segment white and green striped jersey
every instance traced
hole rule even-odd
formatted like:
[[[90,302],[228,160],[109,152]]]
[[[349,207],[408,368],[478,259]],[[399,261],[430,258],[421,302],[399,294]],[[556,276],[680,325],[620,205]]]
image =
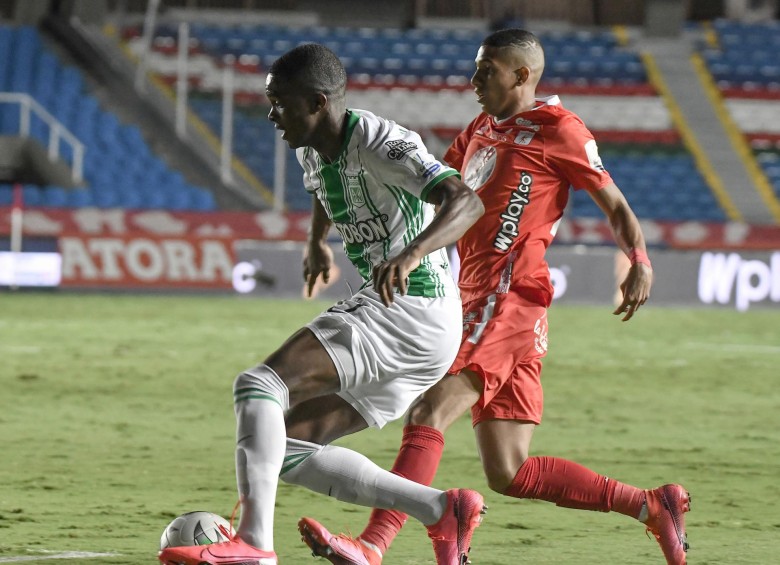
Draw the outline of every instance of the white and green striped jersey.
[[[297,149],[297,157],[304,170],[304,187],[318,198],[341,236],[347,255],[368,285],[374,266],[396,255],[431,222],[435,208],[423,200],[431,189],[443,179],[460,173],[435,159],[430,154],[418,134],[365,110],[348,110],[347,134],[340,156],[331,163],[325,162],[314,148],[306,147]],[[427,255],[409,277],[408,295],[416,296],[439,297],[458,295],[452,278],[445,248]]]

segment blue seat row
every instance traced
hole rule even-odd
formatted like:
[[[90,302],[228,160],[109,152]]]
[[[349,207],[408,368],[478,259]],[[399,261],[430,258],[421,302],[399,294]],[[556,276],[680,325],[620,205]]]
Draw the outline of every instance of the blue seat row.
[[[757,153],[756,158],[773,189],[776,196],[780,199],[780,148],[772,150],[761,151]]]
[[[22,191],[24,205],[34,207],[76,208],[87,207],[112,208],[118,207],[130,209],[163,209],[179,211],[210,211],[216,207],[211,192],[185,190],[179,191],[166,191],[152,190],[148,191],[126,190],[111,187],[67,188],[56,186],[41,187],[36,185],[24,185]],[[0,185],[0,206],[10,205],[12,201],[12,185]]]
[[[603,161],[617,185],[621,188],[635,213],[641,218],[669,221],[725,221],[726,217],[704,179],[698,171],[691,156],[685,153],[671,154],[644,152],[640,151],[629,155],[622,152],[603,152]],[[575,191],[572,201],[572,215],[583,217],[602,217],[603,213],[587,194],[582,191]]]
[[[720,221],[726,217],[697,169],[691,156],[684,153],[655,153],[639,147],[635,152],[604,152],[604,163],[641,218],[683,221],[687,220]],[[264,116],[245,112],[238,108],[234,125],[234,149],[248,167],[269,186],[273,185],[274,141],[277,134]],[[286,207],[291,210],[310,210],[312,198],[303,189],[300,167],[293,151],[286,148]],[[220,125],[219,101],[195,100],[192,107],[210,127],[217,131]],[[572,210],[575,216],[604,216],[600,210],[587,195],[575,193]]]
[[[350,75],[389,75],[419,77],[468,77],[473,73],[475,53],[483,37],[482,32],[470,30],[439,30],[433,29],[391,30],[380,28],[346,28],[262,26],[219,27],[200,24],[192,26],[191,33],[205,51],[219,58],[229,55],[239,56],[245,54],[257,56],[262,66],[266,69],[282,54],[300,43],[316,41],[326,45],[339,55]],[[548,78],[576,81],[610,81],[624,83],[645,83],[647,79],[643,64],[638,54],[620,47],[613,33],[606,32],[568,32],[542,34],[541,39],[553,62],[547,69]],[[176,29],[163,27],[158,30],[158,39],[175,40]]]
[[[736,62],[722,60],[718,61],[710,60],[708,63],[708,68],[716,81],[721,82],[741,84],[748,83],[754,83],[764,85],[776,85],[780,84],[780,62],[772,64],[766,63],[744,62],[746,61]]]
[[[274,186],[275,139],[277,134],[272,125],[264,116],[252,115],[237,106],[234,118],[234,130],[233,151],[266,186]],[[309,210],[311,206],[311,197],[303,189],[301,171],[294,151],[287,149],[285,144],[286,173],[285,204],[289,210]],[[221,130],[221,102],[213,100],[193,99],[190,106],[215,133]]]
[[[152,152],[137,126],[122,124],[115,115],[102,109],[97,99],[90,94],[79,71],[61,64],[55,56],[45,48],[36,30],[31,27],[0,26],[0,91],[26,92],[68,128],[86,147],[83,166],[84,178],[88,186],[80,189],[65,189],[61,187],[26,187],[25,194],[30,205],[75,207],[84,206],[143,208],[164,208],[180,210],[213,210],[217,208],[213,194],[206,188],[189,184],[180,172],[174,170]],[[15,104],[0,104],[0,134],[18,135],[20,123],[19,106]],[[32,114],[29,134],[46,146],[49,138],[49,126]],[[73,163],[73,150],[64,141],[60,146],[61,156],[66,162]]]
[[[407,29],[380,27],[336,27],[314,26],[297,27],[271,24],[257,25],[224,26],[199,23],[195,23],[190,26],[191,35],[199,38],[226,42],[231,40],[249,42],[259,39],[292,41],[294,45],[302,41],[315,41],[323,43],[328,41],[351,42],[403,43],[412,44],[465,44],[478,45],[484,37],[484,31],[459,28],[417,28]],[[545,47],[550,49],[573,44],[583,47],[598,46],[605,48],[614,48],[618,43],[615,35],[610,32],[580,30],[576,31],[547,32],[540,35]],[[158,36],[176,37],[178,31],[176,27],[162,25],[156,31]]]
[[[747,23],[718,20],[713,24],[718,40],[718,48],[706,47],[701,50],[702,56],[715,80],[722,84],[735,85],[756,84],[762,86],[780,86],[780,60],[777,55],[780,50],[780,26],[777,22],[759,23]]]

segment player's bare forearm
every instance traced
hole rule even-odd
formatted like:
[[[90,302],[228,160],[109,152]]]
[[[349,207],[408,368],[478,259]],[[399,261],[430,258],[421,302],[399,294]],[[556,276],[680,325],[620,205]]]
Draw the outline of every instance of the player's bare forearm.
[[[592,191],[590,195],[603,211],[607,218],[617,244],[623,252],[629,255],[632,249],[638,249],[646,253],[645,240],[638,220],[629,205],[623,194],[615,184],[611,184],[597,191]]]
[[[440,182],[429,194],[429,202],[437,205],[437,213],[429,226],[409,243],[408,247],[416,250],[420,259],[433,251],[454,243],[484,214],[484,207],[479,197],[468,186],[455,176],[451,176]]]
[[[436,250],[456,242],[485,211],[480,199],[471,189],[456,177],[448,177],[431,190],[429,202],[437,205],[438,211],[430,224],[396,256],[375,267],[373,274],[374,289],[379,293],[384,305],[389,306],[393,301],[393,289],[397,288],[402,295],[406,293],[407,276],[420,264],[423,257]]]
[[[316,197],[312,197],[312,211],[311,222],[308,236],[309,242],[314,242],[325,241],[329,232],[332,222],[329,218],[324,208],[320,202]]]
[[[647,258],[645,240],[639,222],[622,193],[615,184],[611,184],[598,191],[590,192],[591,196],[604,212],[610,224],[616,243],[627,256],[632,259],[632,264],[626,277],[619,286],[624,296],[621,303],[612,313],[616,315],[624,314],[622,321],[629,321],[634,314],[649,298],[654,274]]]
[[[329,282],[330,269],[333,261],[333,254],[326,240],[330,228],[332,223],[323,207],[317,198],[313,197],[312,215],[308,241],[304,250],[303,265],[304,280],[306,284],[307,296],[311,296],[317,279],[320,275],[325,283]]]

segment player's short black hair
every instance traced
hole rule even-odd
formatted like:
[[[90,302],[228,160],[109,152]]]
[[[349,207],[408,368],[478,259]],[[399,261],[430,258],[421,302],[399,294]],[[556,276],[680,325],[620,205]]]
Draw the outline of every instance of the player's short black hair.
[[[513,47],[525,50],[532,48],[541,49],[541,43],[537,37],[532,33],[528,31],[516,28],[510,28],[497,31],[489,35],[482,41],[482,45],[488,47]]]
[[[310,89],[314,92],[321,92],[332,97],[339,98],[345,95],[347,76],[343,65],[336,54],[325,46],[314,43],[306,43],[298,46],[285,53],[272,64],[268,72],[276,78],[286,82],[293,82],[298,86]]]

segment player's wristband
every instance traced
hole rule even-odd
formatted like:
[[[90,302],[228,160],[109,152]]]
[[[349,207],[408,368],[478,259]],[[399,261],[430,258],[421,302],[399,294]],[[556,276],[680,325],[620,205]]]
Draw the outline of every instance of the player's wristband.
[[[652,269],[652,265],[648,256],[646,252],[637,248],[633,248],[630,252],[628,256],[632,265],[639,263],[645,264]]]

